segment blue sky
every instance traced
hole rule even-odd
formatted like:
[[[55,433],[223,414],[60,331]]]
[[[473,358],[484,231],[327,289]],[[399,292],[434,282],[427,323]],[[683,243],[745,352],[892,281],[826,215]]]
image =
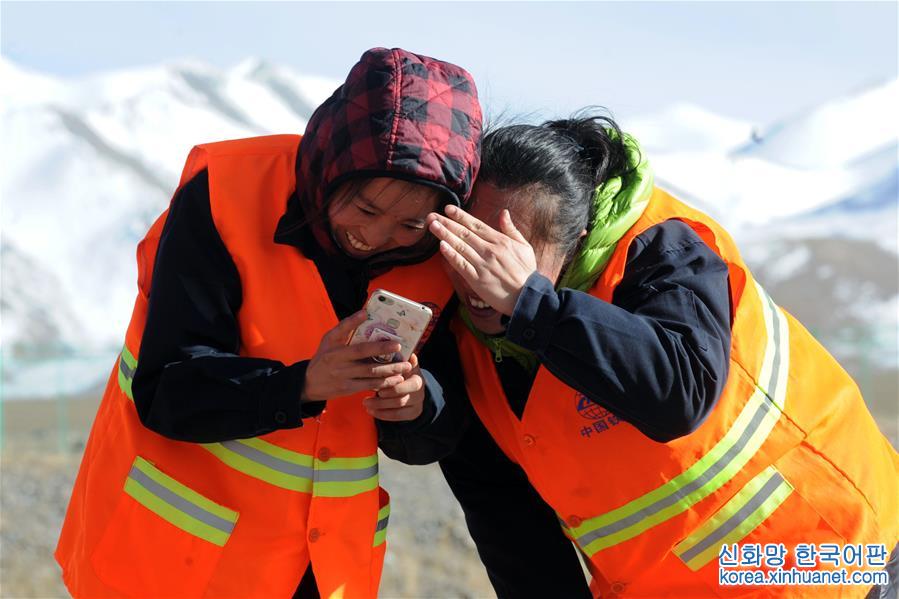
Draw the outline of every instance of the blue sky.
[[[609,106],[619,117],[648,112],[685,100],[716,112],[764,124],[830,98],[897,75],[897,3],[787,3],[675,2],[653,3],[264,3],[258,2],[155,3],[76,3],[2,2],[0,9],[0,49],[5,57],[32,69],[65,76],[191,58],[228,68],[249,55],[288,65],[302,72],[341,79],[365,48],[378,45],[397,46],[458,63],[474,73],[484,102],[493,113],[557,115],[591,103]]]

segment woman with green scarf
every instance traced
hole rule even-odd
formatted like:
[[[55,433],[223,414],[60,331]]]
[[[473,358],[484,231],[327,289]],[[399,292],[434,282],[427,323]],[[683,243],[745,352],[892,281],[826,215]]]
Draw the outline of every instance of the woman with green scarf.
[[[461,213],[430,216],[431,231],[444,240],[441,247],[458,296],[457,320],[492,352],[491,369],[495,370],[512,412],[522,418],[538,369],[542,365],[582,394],[559,401],[559,411],[582,413],[584,442],[626,419],[650,437],[661,441],[680,436],[702,421],[726,379],[729,338],[729,313],[726,266],[685,224],[676,221],[658,225],[632,243],[629,268],[610,304],[586,293],[599,276],[621,237],[643,212],[653,188],[652,173],[635,142],[610,119],[585,115],[573,119],[498,128],[484,138],[482,167],[474,189],[471,215],[481,231],[465,233]],[[381,442],[389,456],[410,463],[428,463],[438,459],[447,481],[465,511],[467,524],[499,597],[590,596],[580,563],[555,514],[528,482],[526,474],[501,451],[465,399],[446,389],[447,405],[430,428]],[[437,330],[422,360],[444,386],[462,378],[454,333]],[[452,268],[459,253],[473,259],[476,253],[468,244],[488,232],[497,243],[494,250],[478,245],[483,260],[496,268],[471,277],[463,266]],[[636,314],[657,319],[652,326],[637,326],[629,320]]]
[[[756,282],[727,232],[707,216],[654,187],[651,171],[635,140],[605,117],[584,117],[497,129],[484,138],[481,168],[469,214],[455,207],[427,216],[459,298],[456,316],[421,360],[445,387],[446,406],[431,424],[381,445],[389,455],[415,463],[438,460],[465,513],[469,529],[499,597],[646,596],[700,597],[729,594],[720,573],[743,580],[737,566],[757,567],[760,574],[809,566],[800,552],[814,546],[864,545],[873,562],[814,563],[816,573],[886,574],[899,535],[899,457],[875,424],[855,383],[819,343]],[[840,583],[846,596],[878,593],[882,578]],[[764,567],[746,559],[742,547],[765,547]],[[593,578],[589,591],[569,540],[579,549]],[[807,589],[794,582],[779,586],[780,596],[803,596]],[[464,392],[452,386],[462,379]]]

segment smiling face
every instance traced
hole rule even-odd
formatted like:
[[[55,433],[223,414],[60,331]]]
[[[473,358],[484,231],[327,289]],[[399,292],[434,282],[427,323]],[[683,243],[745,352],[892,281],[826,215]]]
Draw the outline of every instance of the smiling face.
[[[426,215],[439,207],[439,191],[426,186],[392,178],[379,177],[367,180],[359,186],[358,182],[345,182],[335,191],[336,199],[327,207],[332,236],[344,252],[353,258],[364,259],[385,252],[414,245],[422,241],[428,233],[425,221]]]
[[[472,205],[468,210],[470,214],[496,230],[500,230],[499,219],[502,209],[509,209],[514,225],[534,247],[537,260],[537,270],[555,284],[565,263],[565,255],[560,253],[560,244],[533,238],[535,210],[533,209],[535,196],[546,193],[529,189],[501,190],[487,182],[478,182],[474,187],[472,197]],[[458,297],[466,306],[474,327],[489,335],[501,334],[506,328],[501,322],[502,314],[484,302],[455,270],[447,266],[446,270]],[[545,202],[553,199],[542,197]]]

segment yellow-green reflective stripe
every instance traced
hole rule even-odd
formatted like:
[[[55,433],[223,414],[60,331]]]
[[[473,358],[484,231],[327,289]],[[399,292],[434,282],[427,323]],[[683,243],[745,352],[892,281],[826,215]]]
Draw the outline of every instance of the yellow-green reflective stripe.
[[[245,474],[285,489],[302,492],[312,492],[315,496],[334,497],[348,497],[376,488],[378,479],[378,459],[376,454],[359,458],[332,458],[327,461],[315,460],[312,456],[291,451],[257,438],[252,438],[207,444],[203,446],[229,466]]]
[[[316,460],[315,465],[313,495],[324,497],[347,497],[366,492],[376,488],[378,484],[378,457],[376,453],[368,456],[354,458],[342,457],[332,457],[326,461]]]
[[[219,517],[232,523],[236,522],[238,514],[213,502],[181,483],[163,473],[145,459],[138,456],[135,460],[133,467],[145,474],[151,479],[180,497],[204,510],[212,513]]]
[[[372,476],[377,477],[378,471],[378,466],[377,464],[361,469],[320,469],[316,463],[314,479],[316,484],[330,482],[342,482],[346,483],[370,479]]]
[[[136,369],[137,365],[137,360],[130,351],[126,345],[123,345],[122,352],[121,351],[122,358],[125,363],[132,371]]]
[[[293,453],[282,449],[281,455],[277,455],[273,452],[263,449],[260,445],[247,443],[243,440],[232,440],[220,443],[223,447],[251,461],[261,465],[273,471],[301,478],[312,479],[314,472],[312,466],[304,463],[310,461],[311,456],[303,454],[295,454],[288,460],[284,454]]]
[[[686,510],[715,491],[734,476],[749,460],[763,443],[781,415],[777,407],[785,404],[787,373],[789,358],[788,330],[785,319],[761,287],[757,286],[765,318],[769,341],[762,368],[768,393],[759,385],[728,432],[711,451],[688,469],[664,485],[617,509],[587,520],[574,529],[567,529],[587,555],[591,556],[598,551],[629,539],[658,524]]]
[[[378,546],[386,541],[387,530],[385,529],[377,531],[374,537],[373,546]]]
[[[253,460],[233,449],[244,449],[228,442],[230,446],[220,443],[202,444],[204,448],[209,451],[227,465],[247,475],[284,489],[301,492],[310,492],[312,488],[312,479],[277,470]],[[244,447],[250,447],[244,444]]]
[[[123,346],[119,359],[118,370],[118,381],[120,388],[127,397],[133,401],[132,384],[133,377],[137,366],[137,360],[131,353],[126,346]]]
[[[385,520],[389,518],[390,510],[390,505],[388,504],[381,508],[378,513],[378,520]]]
[[[315,465],[316,469],[322,470],[355,469],[367,469],[378,465],[378,457],[376,453],[372,455],[356,458],[332,457],[326,461],[317,460]]]
[[[789,337],[789,325],[786,317],[775,304],[772,299],[756,281],[755,284],[761,302],[767,330],[772,333],[767,337],[775,343],[779,343],[782,349],[777,355],[777,362],[771,365],[773,372],[764,372],[758,377],[759,385],[769,398],[781,411],[785,409],[787,381],[790,359],[789,345],[787,341]],[[768,386],[764,386],[766,381],[770,381]]]
[[[292,451],[265,441],[259,438],[249,438],[235,441],[250,447],[284,461],[303,466],[312,466],[314,461],[312,456]]]
[[[377,488],[379,479],[377,474],[367,479],[349,482],[316,482],[312,492],[313,496],[322,497],[348,497],[360,494]]]
[[[230,535],[205,524],[178,510],[147,490],[131,478],[127,478],[124,490],[142,505],[181,530],[221,547],[225,545]]]
[[[136,367],[129,366],[122,356],[119,363],[119,370],[122,375],[129,381],[133,379],[134,374]]]
[[[124,363],[120,357],[119,363],[118,376],[118,383],[121,390],[131,401],[133,401],[132,384],[132,380],[124,373]]]
[[[238,518],[238,514],[214,503],[159,471],[148,462],[138,457],[135,462],[125,484],[125,491],[138,502],[178,528],[219,546],[223,546],[227,541]]]
[[[749,421],[742,430],[732,428],[733,434],[726,444],[719,443],[718,451],[709,452],[698,464],[705,469],[690,480],[641,510],[622,519],[582,534],[577,534],[577,542],[590,557],[598,551],[627,540],[685,511],[721,487],[745,465],[761,445],[779,417],[779,413],[758,390],[744,409],[737,421]],[[732,440],[740,433],[739,439]]]
[[[386,539],[387,528],[389,519],[390,509],[389,504],[379,510],[378,515],[378,520],[374,539],[373,546],[377,546],[383,543]]]
[[[774,512],[792,492],[794,488],[771,465],[754,478],[710,519],[686,539],[676,546],[674,551],[686,564],[694,572],[719,556],[720,546],[739,542]]]

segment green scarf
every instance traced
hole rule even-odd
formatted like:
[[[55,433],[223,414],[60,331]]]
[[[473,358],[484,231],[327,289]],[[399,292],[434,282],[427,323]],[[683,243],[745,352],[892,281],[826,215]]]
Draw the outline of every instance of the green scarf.
[[[556,290],[564,287],[582,291],[588,291],[601,275],[622,236],[635,224],[646,208],[653,190],[653,174],[647,159],[641,154],[638,142],[631,136],[625,133],[623,137],[631,169],[622,177],[610,178],[596,188],[593,198],[594,214],[591,227],[582,243],[579,251],[568,266],[556,285]],[[496,361],[501,362],[506,356],[515,359],[529,372],[534,372],[538,366],[537,357],[531,352],[507,340],[504,335],[488,335],[474,328],[466,307],[461,304],[459,313],[466,325],[479,341],[490,349]]]

